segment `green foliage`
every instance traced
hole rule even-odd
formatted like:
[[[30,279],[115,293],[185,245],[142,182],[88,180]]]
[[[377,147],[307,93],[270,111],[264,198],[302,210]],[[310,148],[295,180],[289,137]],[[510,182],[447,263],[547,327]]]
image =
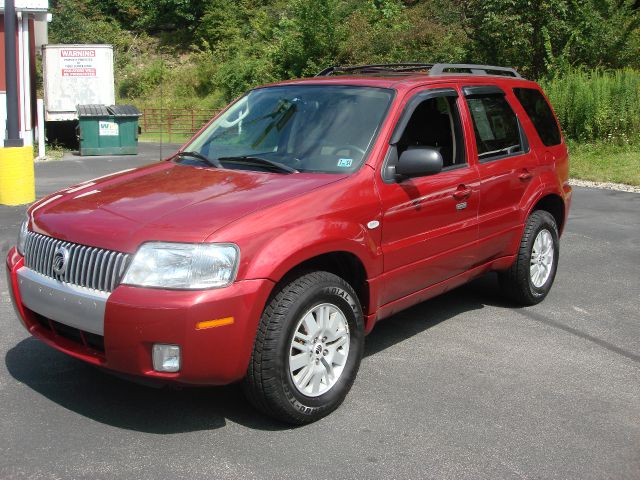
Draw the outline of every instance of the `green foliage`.
[[[601,69],[589,70],[573,70],[541,83],[550,100],[566,135],[574,140],[583,141],[606,140],[618,143],[627,143],[640,135],[640,70],[625,69],[610,72]]]
[[[296,77],[312,75],[322,69],[336,57],[338,52],[338,32],[339,18],[337,14],[338,0],[294,0],[291,4],[290,11],[285,14],[279,23],[275,33],[276,48],[273,55],[278,73],[283,77]]]
[[[489,63],[519,67],[529,78],[542,78],[568,136],[582,141],[600,138],[623,139],[640,132],[638,70],[612,71],[626,67],[640,69],[640,12],[636,0],[52,0],[53,20],[49,30],[51,43],[113,43],[115,50],[117,91],[120,97],[141,106],[181,106],[220,107],[254,85],[288,78],[312,75],[330,65],[412,61]]]
[[[148,65],[142,68],[137,68],[129,67],[127,72],[125,72],[119,83],[118,92],[120,97],[132,99],[149,95],[150,93],[164,81],[165,71],[166,70],[164,61],[160,59],[156,59]]]
[[[144,34],[134,34],[123,29],[118,21],[113,18],[100,12],[93,0],[58,0],[53,10],[52,21],[49,28],[49,43],[56,44],[84,44],[89,43],[114,45],[114,57],[116,76],[124,72],[131,61],[131,55],[140,52],[140,47],[149,42],[148,37]]]
[[[270,73],[270,64],[263,59],[252,57],[243,52],[219,66],[219,68],[214,78],[222,93],[225,100],[229,101],[243,93],[251,87],[274,80]]]
[[[470,33],[469,58],[495,64],[517,66],[534,78],[553,72],[559,66],[603,66],[615,68],[638,64],[640,51],[632,39],[636,37],[640,23],[640,11],[633,0],[462,0],[466,28]]]

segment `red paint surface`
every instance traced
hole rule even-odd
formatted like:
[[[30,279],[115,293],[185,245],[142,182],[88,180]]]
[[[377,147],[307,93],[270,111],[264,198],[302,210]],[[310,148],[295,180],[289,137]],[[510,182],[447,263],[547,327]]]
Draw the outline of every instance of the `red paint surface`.
[[[367,274],[368,304],[364,306],[367,333],[381,319],[421,301],[444,292],[490,270],[505,269],[513,261],[527,216],[538,201],[550,194],[563,200],[567,217],[571,196],[566,145],[546,148],[510,90],[516,87],[538,88],[536,84],[522,79],[454,76],[441,77],[413,76],[384,78],[332,77],[289,82],[379,86],[396,90],[396,97],[365,165],[353,175],[303,174],[289,175],[199,168],[162,162],[99,180],[71,191],[58,191],[59,198],[49,197],[31,207],[31,228],[37,232],[82,244],[133,253],[142,242],[154,240],[186,242],[234,242],[240,247],[241,260],[236,283],[224,289],[192,292],[146,289],[119,285],[108,300],[105,321],[105,354],[101,359],[41,333],[23,308],[20,314],[30,332],[66,352],[123,373],[188,383],[221,384],[241,379],[246,370],[260,315],[274,286],[287,272],[306,260],[329,252],[349,252],[360,260]],[[472,124],[464,101],[459,101],[467,149],[468,166],[400,183],[384,183],[380,173],[390,137],[406,101],[421,90],[443,86],[456,87],[484,84],[500,85],[522,124],[532,150],[526,155],[484,163],[478,162]],[[180,374],[161,374],[152,371],[150,350],[154,342],[181,344],[184,357]],[[233,325],[197,331],[196,322],[234,316]],[[14,278],[22,258],[12,249],[7,264],[14,280],[13,293],[19,309],[21,305]],[[461,189],[470,191],[466,209],[457,211],[455,193]],[[380,221],[380,227],[372,230],[365,225],[372,220]]]

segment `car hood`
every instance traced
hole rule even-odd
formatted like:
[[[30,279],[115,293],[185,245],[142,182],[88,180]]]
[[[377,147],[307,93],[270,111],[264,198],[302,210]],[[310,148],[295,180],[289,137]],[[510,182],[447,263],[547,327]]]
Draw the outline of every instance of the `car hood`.
[[[72,242],[131,253],[144,241],[201,242],[218,229],[246,215],[344,178],[340,175],[303,173],[288,175],[270,173],[194,167],[166,161],[90,181],[58,192],[40,201],[30,209],[31,227],[36,232]]]

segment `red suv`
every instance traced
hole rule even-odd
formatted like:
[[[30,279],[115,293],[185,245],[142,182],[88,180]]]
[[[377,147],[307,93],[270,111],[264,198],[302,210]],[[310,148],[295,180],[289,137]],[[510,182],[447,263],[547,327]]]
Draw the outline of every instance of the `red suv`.
[[[315,78],[283,82],[251,90],[216,117],[174,156],[165,161],[89,181],[55,193],[33,205],[6,262],[17,314],[31,334],[69,355],[120,374],[178,384],[219,385],[242,380],[249,399],[264,412],[293,424],[309,423],[329,413],[343,401],[357,374],[367,333],[384,318],[491,271],[498,271],[505,294],[522,306],[540,302],[551,289],[558,263],[559,239],[569,211],[568,156],[555,116],[539,86],[508,68],[474,65],[393,64],[327,69]]]

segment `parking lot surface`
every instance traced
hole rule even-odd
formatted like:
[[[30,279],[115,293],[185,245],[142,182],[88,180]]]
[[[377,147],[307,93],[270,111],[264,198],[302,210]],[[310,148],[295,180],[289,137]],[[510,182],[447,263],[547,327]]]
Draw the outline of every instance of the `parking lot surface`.
[[[269,420],[251,408],[237,386],[177,390],[149,388],[123,381],[62,354],[29,337],[13,314],[4,274],[0,278],[0,449],[0,478],[275,478],[279,479],[394,478],[505,478],[640,479],[640,194],[576,188],[569,223],[561,242],[560,265],[554,288],[542,305],[521,309],[514,308],[501,299],[494,274],[384,320],[366,340],[366,350],[357,381],[342,407],[318,423],[293,429]],[[77,182],[159,159],[159,145],[143,144],[139,157],[80,158],[36,164],[37,197]],[[25,207],[0,207],[0,252],[2,259],[15,240]],[[165,144],[163,155],[171,153]]]

